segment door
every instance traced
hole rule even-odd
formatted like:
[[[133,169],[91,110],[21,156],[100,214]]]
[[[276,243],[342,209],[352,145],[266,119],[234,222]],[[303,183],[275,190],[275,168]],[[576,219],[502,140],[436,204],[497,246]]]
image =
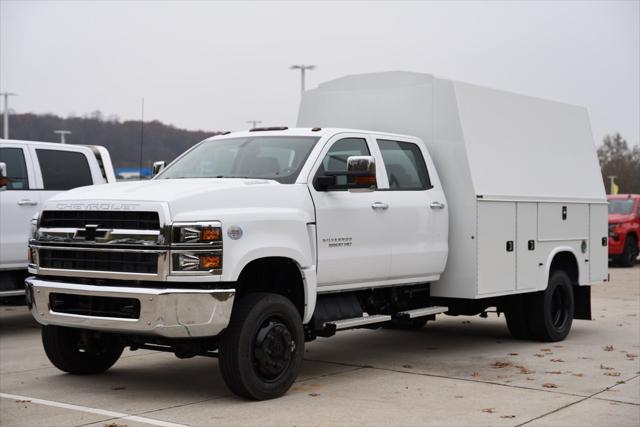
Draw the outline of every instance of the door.
[[[4,190],[0,190],[0,268],[5,269],[27,268],[27,250],[30,231],[30,221],[39,209],[39,192],[33,188],[36,187],[32,164],[28,151],[17,145],[3,143],[0,149],[0,162],[6,163],[8,182]]]
[[[607,228],[608,222],[608,208],[606,203],[601,204],[590,204],[589,227],[589,281],[592,282],[602,281],[606,279],[608,274],[608,232]]]
[[[478,258],[478,294],[482,295],[512,291],[516,289],[516,255],[515,251],[516,229],[516,202],[479,201],[477,210]]]
[[[537,203],[517,202],[517,219],[516,252],[517,274],[517,290],[546,287],[545,268],[539,263],[547,261],[540,259],[537,238],[537,231],[538,219],[537,221],[538,208]]]
[[[365,190],[340,190],[318,191],[313,184],[313,177],[323,175],[325,171],[346,170],[348,157],[362,155],[366,156],[371,155],[370,143],[365,136],[358,134],[341,134],[333,137],[324,148],[318,162],[314,165],[308,185],[315,205],[318,254],[317,266],[318,286],[346,287],[354,283],[384,280],[388,278],[391,253],[389,219],[385,204],[384,192]],[[346,184],[346,177],[338,177],[338,184]],[[376,177],[379,183],[380,172]]]
[[[376,142],[383,160],[388,186],[383,190],[389,205],[388,214],[390,221],[392,239],[390,276],[394,279],[406,279],[427,280],[443,272],[446,262],[448,247],[448,215],[445,197],[431,161],[425,149],[415,142],[393,140],[378,138]]]

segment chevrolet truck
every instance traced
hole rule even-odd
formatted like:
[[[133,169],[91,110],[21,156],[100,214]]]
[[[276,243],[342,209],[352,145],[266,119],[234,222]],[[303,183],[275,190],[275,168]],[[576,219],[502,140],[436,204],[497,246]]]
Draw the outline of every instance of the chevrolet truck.
[[[607,204],[586,109],[415,73],[392,72],[350,76],[323,84],[303,94],[297,128],[260,128],[207,138],[180,156],[149,181],[121,183],[72,190],[46,201],[30,243],[30,273],[26,286],[31,312],[41,325],[44,350],[55,367],[72,374],[95,374],[111,368],[126,347],[172,352],[180,359],[199,355],[216,357],[225,384],[238,396],[258,400],[280,397],[293,385],[303,360],[305,342],[355,328],[420,328],[437,315],[484,315],[490,307],[505,315],[509,330],[515,338],[558,342],[568,335],[573,319],[590,319],[590,286],[607,281]]]

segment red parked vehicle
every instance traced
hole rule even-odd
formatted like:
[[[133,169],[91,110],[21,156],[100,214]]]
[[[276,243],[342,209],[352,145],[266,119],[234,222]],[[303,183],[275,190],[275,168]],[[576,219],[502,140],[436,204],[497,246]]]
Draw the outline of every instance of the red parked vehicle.
[[[636,194],[627,194],[625,195],[612,195],[608,196],[609,205],[608,208],[608,233],[609,257],[616,263],[622,266],[627,267],[633,266],[637,259],[640,248],[640,195]]]

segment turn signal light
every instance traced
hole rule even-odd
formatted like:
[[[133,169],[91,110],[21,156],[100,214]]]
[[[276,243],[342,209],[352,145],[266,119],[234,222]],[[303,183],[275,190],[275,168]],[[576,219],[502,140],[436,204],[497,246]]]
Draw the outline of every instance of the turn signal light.
[[[203,227],[201,231],[201,233],[200,240],[205,242],[216,241],[221,240],[221,229],[218,227]]]
[[[217,269],[221,268],[221,257],[218,255],[203,255],[205,256],[200,256],[200,264],[201,268],[206,269]]]

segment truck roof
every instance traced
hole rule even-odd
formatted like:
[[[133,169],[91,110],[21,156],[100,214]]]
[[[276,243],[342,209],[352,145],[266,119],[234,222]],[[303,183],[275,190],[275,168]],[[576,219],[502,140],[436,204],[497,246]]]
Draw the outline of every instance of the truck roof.
[[[237,131],[210,137],[205,140],[215,140],[229,138],[256,136],[280,136],[284,135],[297,136],[313,136],[317,137],[330,136],[342,133],[364,133],[362,134],[374,133],[377,135],[385,135],[404,138],[415,138],[415,136],[393,133],[351,128],[313,127],[295,127],[293,128],[279,129],[257,130]]]
[[[79,150],[84,150],[90,147],[89,145],[79,144],[63,144],[55,142],[48,142],[27,140],[9,139],[0,139],[0,144],[3,143],[19,144],[24,145],[36,147],[46,148],[65,149],[69,149],[69,151]]]

